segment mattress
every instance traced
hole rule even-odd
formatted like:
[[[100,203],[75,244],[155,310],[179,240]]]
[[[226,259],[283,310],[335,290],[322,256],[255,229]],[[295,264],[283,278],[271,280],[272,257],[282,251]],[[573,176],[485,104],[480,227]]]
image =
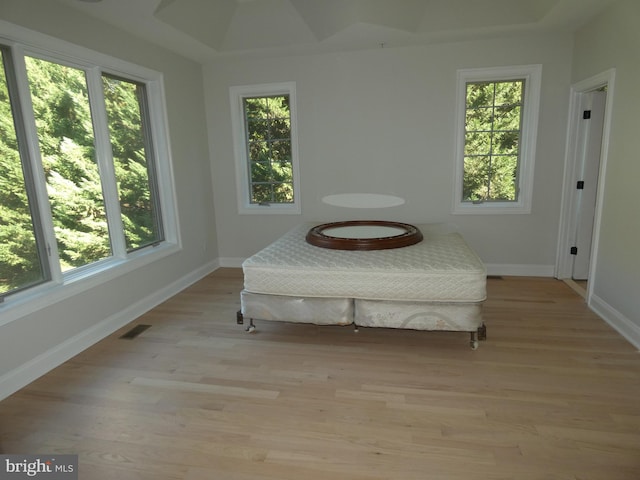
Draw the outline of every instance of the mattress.
[[[244,288],[249,293],[302,297],[321,297],[403,301],[470,302],[483,302],[486,297],[486,269],[480,259],[469,247],[459,233],[453,232],[442,232],[427,225],[417,225],[425,238],[418,244],[395,249],[362,251],[351,251],[327,249],[308,244],[305,240],[306,233],[314,224],[301,224],[291,230],[279,239],[243,262]]]

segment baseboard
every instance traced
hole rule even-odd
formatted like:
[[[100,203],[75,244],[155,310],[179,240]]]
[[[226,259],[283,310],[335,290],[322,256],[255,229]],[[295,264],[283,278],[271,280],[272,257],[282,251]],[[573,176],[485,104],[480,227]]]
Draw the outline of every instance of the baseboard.
[[[218,259],[220,266],[220,267],[227,268],[240,268],[245,258],[244,258],[223,257]]]
[[[211,262],[205,265],[135,303],[123,310],[109,317],[52,348],[13,370],[8,372],[0,377],[0,400],[7,397],[94,344],[121,328],[215,270],[219,267],[218,262]]]
[[[589,307],[596,313],[627,340],[636,348],[640,351],[640,327],[595,294],[590,296]]]
[[[546,277],[554,277],[554,265],[518,264],[486,264],[487,272],[488,275],[517,276]]]
[[[586,289],[584,288],[575,281],[573,279],[567,278],[563,278],[562,281],[579,295],[584,299],[586,299],[587,295]]]

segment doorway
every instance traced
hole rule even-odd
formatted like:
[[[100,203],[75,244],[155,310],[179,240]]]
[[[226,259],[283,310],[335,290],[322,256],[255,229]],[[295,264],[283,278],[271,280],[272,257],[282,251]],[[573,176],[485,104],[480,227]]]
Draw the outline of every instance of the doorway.
[[[602,147],[602,141],[606,95],[606,86],[596,90],[581,94],[581,109],[583,113],[579,131],[579,150],[576,159],[576,186],[574,191],[576,207],[576,221],[574,231],[569,233],[573,240],[570,252],[573,259],[572,266],[571,279],[577,282],[587,282],[589,274],[594,221],[597,197],[597,189]]]
[[[613,69],[572,86],[571,91],[567,144],[556,270],[556,277],[565,281],[588,301],[590,297],[594,280],[594,266],[597,254],[601,208],[602,204],[600,192],[604,181],[611,115],[611,103],[615,73]]]

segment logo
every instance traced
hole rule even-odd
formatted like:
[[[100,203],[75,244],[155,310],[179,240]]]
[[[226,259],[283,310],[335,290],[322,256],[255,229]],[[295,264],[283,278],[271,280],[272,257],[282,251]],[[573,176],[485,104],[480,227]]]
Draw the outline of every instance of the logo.
[[[78,480],[78,455],[0,455],[0,480],[38,479],[55,480]]]

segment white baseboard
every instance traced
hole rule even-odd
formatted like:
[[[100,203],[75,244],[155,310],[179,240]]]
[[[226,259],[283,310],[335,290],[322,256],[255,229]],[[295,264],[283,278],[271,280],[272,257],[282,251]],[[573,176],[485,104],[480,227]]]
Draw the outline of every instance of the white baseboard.
[[[220,267],[227,268],[240,268],[245,258],[244,258],[223,257],[218,259],[220,266]]]
[[[205,265],[135,303],[61,343],[0,377],[0,400],[7,397],[71,358],[137,318],[215,270],[219,267],[218,262],[211,262]]]
[[[488,275],[520,276],[545,277],[554,277],[554,265],[539,265],[517,264],[486,264],[487,272]]]
[[[640,327],[595,294],[590,296],[589,307],[626,339],[636,348],[640,351]]]

